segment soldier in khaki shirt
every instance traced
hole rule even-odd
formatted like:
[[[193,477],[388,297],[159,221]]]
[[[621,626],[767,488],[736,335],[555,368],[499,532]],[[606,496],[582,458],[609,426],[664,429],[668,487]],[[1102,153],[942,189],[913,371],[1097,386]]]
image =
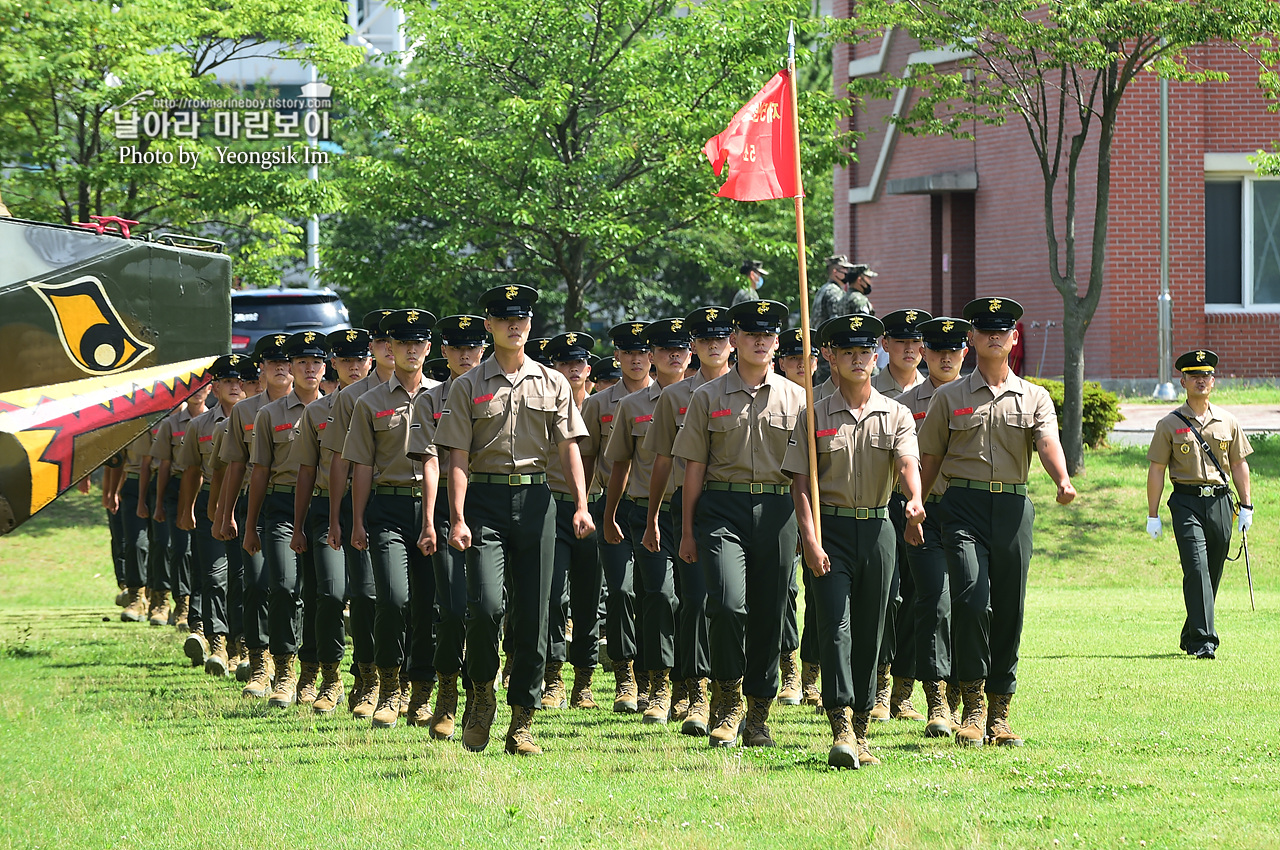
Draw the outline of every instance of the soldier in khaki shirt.
[[[793,494],[805,559],[813,575],[820,642],[823,701],[834,739],[827,761],[830,766],[854,768],[879,762],[871,753],[865,736],[876,693],[876,671],[895,563],[895,532],[888,518],[888,504],[895,480],[900,480],[907,499],[905,514],[913,524],[923,520],[918,469],[918,451],[912,420],[905,407],[883,396],[870,385],[876,341],[884,326],[874,316],[848,315],[829,320],[819,331],[833,353],[833,370],[839,373],[841,390],[814,404],[813,414],[822,538],[817,537],[810,494],[809,430],[804,416],[794,431],[782,468],[794,478]]]
[[[600,537],[598,541],[606,591],[606,632],[608,649],[615,675],[615,695],[613,710],[619,713],[633,713],[640,710],[641,699],[648,691],[639,680],[646,669],[639,629],[642,625],[635,615],[635,600],[638,593],[634,572],[634,555],[629,539],[630,515],[635,505],[628,500],[620,503],[617,518],[626,539],[616,545]],[[626,322],[611,328],[610,336],[614,344],[614,360],[620,364],[622,376],[620,381],[589,396],[583,403],[582,414],[588,432],[580,447],[589,488],[607,489],[612,467],[603,454],[616,418],[616,407],[623,397],[649,386],[651,364],[650,347],[643,337],[645,322]],[[593,522],[602,529],[606,499],[600,497],[591,504]]]
[[[619,362],[612,356],[595,358],[591,363],[589,378],[589,394],[601,393],[622,379],[622,371]]]
[[[205,411],[205,401],[209,394],[211,383],[206,383],[159,424],[151,449],[151,456],[156,465],[156,494],[153,521],[164,528],[168,547],[163,554],[166,564],[164,590],[171,590],[174,597],[174,625],[184,631],[189,621],[193,592],[197,609],[200,605],[198,575],[193,583],[191,534],[176,526],[179,487],[174,478],[180,479],[185,467],[175,463],[187,426],[194,417]]]
[[[129,591],[129,601],[120,615],[123,622],[141,622],[146,619],[150,598],[147,586],[150,542],[148,487],[139,479],[143,457],[149,457],[152,434],[148,429],[125,446],[121,453],[123,457],[123,471],[117,482],[117,491],[124,528],[124,548],[126,585]]]
[[[656,369],[656,379],[646,387],[623,398],[615,409],[614,426],[602,456],[612,465],[603,524],[605,539],[611,543],[623,543],[623,534],[617,519],[618,504],[625,496],[633,503],[629,516],[629,539],[632,546],[639,616],[643,624],[638,630],[644,643],[642,655],[648,670],[643,723],[666,725],[672,706],[672,676],[682,684],[686,677],[677,660],[675,645],[678,602],[674,563],[677,551],[669,506],[670,487],[657,493],[661,544],[655,553],[642,545],[651,497],[650,480],[656,454],[643,446],[653,420],[661,391],[682,380],[690,357],[690,338],[681,317],[649,323],[643,333]],[[682,686],[680,696],[688,702]]]
[[[941,528],[937,509],[926,507],[928,513],[922,525],[922,544],[900,546],[905,553],[915,599],[913,622],[904,625],[915,630],[912,642],[915,650],[914,671],[921,681],[928,707],[925,735],[929,737],[947,737],[959,726],[959,690],[951,678],[951,599],[946,558],[942,547]],[[928,379],[897,398],[912,414],[917,431],[922,424],[936,389],[958,378],[965,357],[970,326],[967,321],[943,317],[920,323],[919,328],[923,336],[924,355],[929,368]],[[945,481],[937,477],[925,505],[937,505],[945,489]],[[948,683],[944,694],[943,681]]]
[[[419,547],[434,545],[432,560],[435,581],[436,643],[434,663],[438,687],[429,733],[433,739],[451,740],[456,732],[459,674],[468,699],[468,710],[471,704],[472,684],[464,670],[465,622],[467,595],[464,553],[446,545],[450,531],[447,480],[448,470],[439,463],[435,440],[437,424],[443,413],[449,391],[455,378],[468,372],[481,361],[486,345],[486,333],[482,316],[455,315],[439,319],[433,331],[448,364],[446,380],[417,396],[413,404],[407,453],[411,459],[425,464],[435,457],[438,471],[435,500],[430,504],[424,499]]]
[[[726,307],[708,306],[694,311],[684,319],[700,366],[694,374],[664,389],[658,399],[643,447],[654,456],[650,477],[646,526],[642,544],[649,552],[657,552],[667,544],[660,521],[663,495],[671,484],[669,505],[671,548],[676,554],[674,565],[679,606],[675,649],[679,666],[685,678],[688,709],[681,709],[679,689],[673,689],[673,714],[679,719],[683,713],[682,735],[707,736],[710,717],[708,688],[711,672],[707,612],[707,589],[701,565],[688,563],[679,558],[685,464],[682,458],[672,458],[672,447],[685,418],[693,392],[708,382],[724,375],[729,369],[728,361],[733,349],[729,339],[733,330]]]
[[[777,694],[782,621],[794,560],[797,531],[789,478],[781,467],[788,440],[803,405],[804,390],[773,372],[772,361],[787,308],[776,301],[745,302],[729,309],[735,329],[730,339],[738,351],[737,367],[695,391],[672,453],[686,461],[680,557],[687,563],[701,562],[707,584],[711,667],[719,686],[719,705],[713,707],[709,745],[730,747],[738,741],[740,723],[746,718],[747,745],[773,746],[767,725],[769,706]],[[751,706],[743,707],[744,691]]]
[[[1175,363],[1188,396],[1185,404],[1159,421],[1147,457],[1150,463],[1147,483],[1148,531],[1154,539],[1162,532],[1158,511],[1166,470],[1174,488],[1168,502],[1184,575],[1183,592],[1187,614],[1180,637],[1180,649],[1198,659],[1214,660],[1220,640],[1214,625],[1214,604],[1232,534],[1233,514],[1229,474],[1240,496],[1238,529],[1244,536],[1252,523],[1249,464],[1246,459],[1253,449],[1236,419],[1229,411],[1209,404],[1219,357],[1213,351],[1201,350],[1184,353]],[[1213,454],[1211,459],[1201,444],[1201,437]]]
[[[422,374],[436,317],[423,309],[394,310],[380,321],[380,329],[390,335],[396,368],[390,379],[359,396],[341,455],[352,465],[352,514],[351,545],[370,554],[376,587],[375,656],[379,686],[378,699],[371,721],[374,728],[393,728],[400,714],[402,680],[410,683],[407,712],[409,725],[426,726],[430,723],[429,703],[434,680],[434,571],[431,561],[435,540],[421,540],[423,496],[433,504],[439,469],[434,456],[423,465],[407,456],[413,402],[437,383]]]
[[[514,285],[493,288],[483,295],[487,330],[494,336],[494,356],[454,380],[436,432],[436,447],[449,450],[451,530],[448,545],[466,552],[468,596],[467,663],[475,694],[463,733],[464,748],[481,752],[487,745],[496,710],[494,681],[499,671],[499,628],[508,602],[513,653],[507,700],[513,711],[505,742],[506,753],[526,755],[541,752],[530,731],[534,711],[541,703],[541,680],[545,670],[548,600],[554,559],[556,514],[545,476],[550,453],[557,450],[574,498],[573,533],[581,539],[594,531],[577,440],[587,432],[564,376],[524,355],[537,291],[529,287]]]
[[[959,745],[979,746],[985,741],[1000,745],[1020,745],[1023,741],[1008,726],[1009,707],[1016,685],[1016,670],[1024,613],[1026,584],[1032,548],[1032,507],[1026,496],[1026,482],[1033,451],[1058,487],[1057,502],[1066,505],[1075,498],[1058,435],[1056,415],[1047,391],[1014,375],[1007,360],[1019,334],[1014,326],[1023,313],[1020,304],[1005,298],[979,298],[967,304],[963,316],[971,324],[970,343],[978,364],[973,373],[937,389],[918,435],[922,457],[922,486],[930,492],[939,474],[948,484],[939,506],[952,597],[954,642],[952,671],[961,691],[964,715],[954,738]]]

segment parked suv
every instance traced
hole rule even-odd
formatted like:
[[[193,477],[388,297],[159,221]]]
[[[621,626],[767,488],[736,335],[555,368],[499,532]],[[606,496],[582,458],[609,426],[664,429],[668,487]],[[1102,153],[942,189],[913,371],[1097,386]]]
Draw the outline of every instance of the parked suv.
[[[251,353],[259,338],[274,333],[293,333],[306,330],[313,330],[324,334],[349,326],[348,310],[335,292],[329,289],[298,289],[268,288],[232,292],[232,353]]]

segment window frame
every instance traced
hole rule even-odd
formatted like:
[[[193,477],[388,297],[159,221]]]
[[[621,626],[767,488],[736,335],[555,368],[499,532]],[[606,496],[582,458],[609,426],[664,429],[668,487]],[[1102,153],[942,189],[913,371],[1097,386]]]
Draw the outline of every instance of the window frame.
[[[1203,303],[1206,314],[1214,313],[1237,314],[1241,313],[1258,314],[1280,313],[1280,302],[1254,303],[1254,227],[1254,185],[1261,182],[1280,183],[1280,176],[1260,175],[1248,160],[1251,154],[1205,154],[1204,182],[1241,183],[1241,230],[1239,247],[1241,263],[1241,303]],[[1202,222],[1202,238],[1205,227]]]

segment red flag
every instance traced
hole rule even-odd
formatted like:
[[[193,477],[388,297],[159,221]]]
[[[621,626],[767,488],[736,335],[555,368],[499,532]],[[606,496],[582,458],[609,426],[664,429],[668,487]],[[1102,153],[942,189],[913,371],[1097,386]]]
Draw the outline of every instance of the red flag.
[[[794,145],[788,75],[785,70],[775,75],[734,117],[723,132],[707,141],[703,151],[713,166],[716,176],[720,175],[726,161],[729,166],[729,176],[717,195],[743,201],[751,201],[797,197],[803,194],[796,177],[797,152]]]

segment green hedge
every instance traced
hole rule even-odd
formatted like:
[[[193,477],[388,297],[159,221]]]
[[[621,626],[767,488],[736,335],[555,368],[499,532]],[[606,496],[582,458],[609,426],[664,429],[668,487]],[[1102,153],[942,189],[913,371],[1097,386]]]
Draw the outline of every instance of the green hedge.
[[[1113,426],[1124,418],[1119,409],[1119,399],[1116,394],[1103,389],[1099,383],[1086,381],[1084,387],[1082,432],[1085,445],[1095,449],[1106,444],[1107,437]],[[1024,379],[1045,388],[1050,394],[1057,414],[1061,423],[1064,394],[1064,386],[1062,382],[1031,377]]]

